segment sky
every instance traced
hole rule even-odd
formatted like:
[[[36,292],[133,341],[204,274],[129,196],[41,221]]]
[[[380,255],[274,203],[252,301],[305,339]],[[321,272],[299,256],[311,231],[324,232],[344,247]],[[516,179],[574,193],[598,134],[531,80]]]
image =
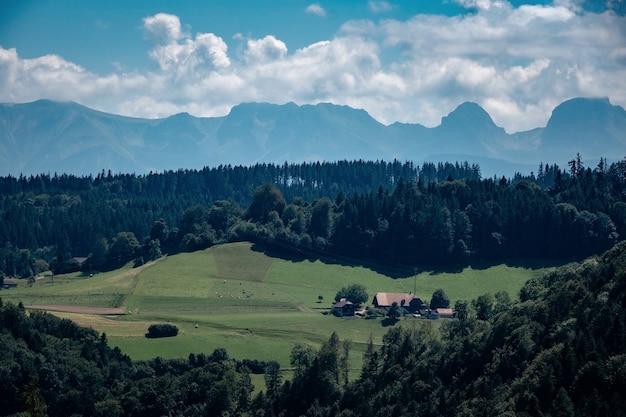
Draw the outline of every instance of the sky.
[[[509,133],[545,126],[554,107],[572,97],[608,97],[612,103],[626,107],[626,0],[565,0],[543,1],[470,0],[306,1],[301,0],[227,1],[203,0],[0,0],[0,103],[20,103],[43,99],[76,102],[98,110],[134,117],[159,118],[183,112],[206,117],[225,116],[235,104],[246,102],[313,104],[327,102],[364,109],[381,123],[418,123],[432,127],[464,101],[477,102]]]

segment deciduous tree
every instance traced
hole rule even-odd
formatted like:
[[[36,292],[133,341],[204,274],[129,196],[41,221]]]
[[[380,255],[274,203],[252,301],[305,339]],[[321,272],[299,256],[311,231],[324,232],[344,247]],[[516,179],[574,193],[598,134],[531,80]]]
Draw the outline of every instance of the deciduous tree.
[[[369,297],[364,286],[359,284],[353,284],[347,287],[344,287],[336,294],[335,299],[336,302],[344,298],[349,301],[357,305],[359,305],[367,301]]]
[[[448,297],[445,293],[443,289],[436,289],[432,295],[430,306],[431,309],[444,308],[449,308],[450,304],[450,301]]]
[[[256,222],[265,223],[267,220],[270,212],[275,211],[280,215],[281,215],[286,205],[285,200],[279,188],[272,184],[267,183],[256,188],[252,198],[252,201],[247,212],[247,217]]]

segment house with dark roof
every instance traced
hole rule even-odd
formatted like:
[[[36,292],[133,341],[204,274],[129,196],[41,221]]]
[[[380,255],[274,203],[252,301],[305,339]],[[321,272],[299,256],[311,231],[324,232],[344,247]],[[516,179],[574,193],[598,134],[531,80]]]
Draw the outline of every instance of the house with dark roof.
[[[16,288],[18,285],[17,281],[16,281],[5,279],[3,282],[3,288],[6,289]]]
[[[355,304],[349,301],[344,298],[342,298],[339,302],[335,303],[332,308],[332,313],[336,316],[340,317],[349,316],[355,316]]]
[[[395,301],[400,308],[412,313],[424,308],[427,308],[426,304],[418,297],[414,294],[410,293],[393,293],[379,292],[374,296],[373,305],[377,308],[390,308]]]

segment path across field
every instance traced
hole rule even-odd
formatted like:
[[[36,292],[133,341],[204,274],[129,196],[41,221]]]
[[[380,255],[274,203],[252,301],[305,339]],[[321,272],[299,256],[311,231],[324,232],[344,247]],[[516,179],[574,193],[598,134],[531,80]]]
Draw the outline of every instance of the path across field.
[[[69,305],[27,305],[26,308],[29,309],[43,310],[78,313],[88,314],[105,315],[122,315],[126,313],[125,307],[112,308],[100,307],[81,306]]]

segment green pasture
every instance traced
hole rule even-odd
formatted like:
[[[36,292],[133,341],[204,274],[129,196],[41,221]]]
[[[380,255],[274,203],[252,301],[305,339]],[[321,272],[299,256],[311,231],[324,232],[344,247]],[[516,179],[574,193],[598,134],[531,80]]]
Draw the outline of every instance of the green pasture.
[[[267,255],[245,242],[216,246],[203,251],[166,257],[135,269],[129,265],[119,270],[88,277],[78,274],[38,279],[32,287],[25,285],[0,293],[3,300],[28,305],[61,305],[111,307],[124,306],[128,314],[112,317],[78,313],[55,313],[105,333],[111,346],[117,346],[134,359],[186,357],[191,353],[210,353],[217,348],[225,348],[231,357],[278,361],[282,367],[289,367],[289,355],[294,343],[303,343],[317,348],[334,332],[352,344],[351,366],[355,373],[360,367],[365,345],[370,337],[379,345],[388,329],[378,320],[335,317],[327,313],[338,290],[345,286],[358,283],[364,285],[371,299],[378,292],[414,292],[427,303],[435,289],[443,288],[453,304],[457,299],[470,301],[480,295],[505,290],[515,300],[524,282],[551,269],[551,265],[534,265],[528,262],[494,265],[474,265],[458,271],[446,271],[423,268],[414,275],[403,278],[393,278],[364,266],[351,266],[317,260],[295,260]],[[143,335],[151,323],[173,323],[181,330],[176,338],[148,339]],[[444,320],[432,321],[405,317],[395,325],[411,327],[428,326],[438,328]]]
[[[354,318],[339,318],[319,313],[286,312],[282,313],[232,314],[226,314],[168,317],[164,321],[174,324],[179,328],[179,334],[176,338],[150,339],[131,334],[125,330],[120,333],[107,333],[110,343],[135,359],[147,359],[157,356],[169,358],[174,357],[186,357],[191,352],[203,352],[208,354],[218,348],[225,348],[231,357],[242,359],[274,360],[279,362],[284,369],[289,367],[289,357],[291,350],[296,343],[301,343],[318,349],[334,330],[342,340],[351,342],[350,364],[353,369],[360,369],[362,357],[370,336],[378,345],[389,328],[384,326],[381,320],[369,320]],[[411,328],[425,326],[438,327],[443,321],[433,321],[411,318],[400,319],[396,325]],[[128,322],[127,318],[114,319],[120,322]]]
[[[21,280],[17,288],[0,292],[0,297],[6,301],[21,302],[25,305],[67,305],[101,307],[121,307],[125,299],[132,292],[142,268],[133,269],[130,264],[120,269],[99,274],[90,277],[84,273],[76,273],[53,276],[49,274],[37,277],[31,287],[26,280]]]

